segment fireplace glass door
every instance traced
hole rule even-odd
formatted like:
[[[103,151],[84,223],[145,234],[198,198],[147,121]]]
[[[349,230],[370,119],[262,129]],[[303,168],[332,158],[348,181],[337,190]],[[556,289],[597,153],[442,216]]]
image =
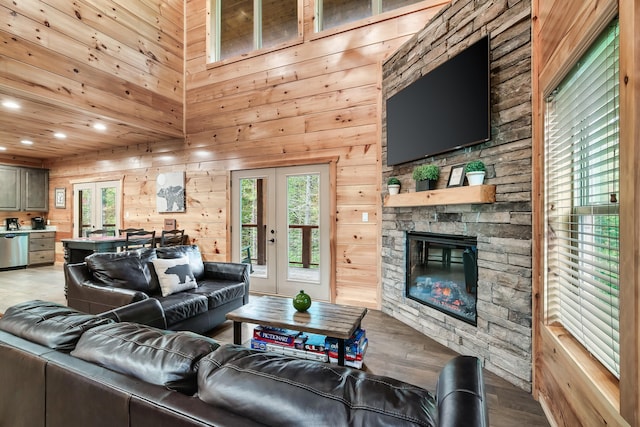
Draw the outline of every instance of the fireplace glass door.
[[[407,264],[406,293],[407,297],[476,326],[477,316],[476,310],[477,294],[477,239],[461,236],[452,236],[424,233],[407,233]]]

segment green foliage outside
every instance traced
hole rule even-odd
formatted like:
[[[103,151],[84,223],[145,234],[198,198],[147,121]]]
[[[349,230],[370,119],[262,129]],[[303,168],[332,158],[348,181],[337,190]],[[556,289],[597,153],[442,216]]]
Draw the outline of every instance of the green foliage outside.
[[[320,179],[319,175],[300,175],[298,176],[288,176],[287,181],[287,197],[289,233],[288,256],[290,266],[302,266],[302,229],[290,227],[297,225],[319,226],[319,189]],[[241,191],[241,224],[243,224],[241,238],[241,248],[250,247],[252,259],[257,259],[257,242],[258,236],[256,224],[258,223],[258,181],[263,178],[240,179]],[[314,227],[311,231],[311,268],[317,268],[320,260],[319,251],[319,229]],[[284,238],[284,231],[280,231],[279,238]],[[266,239],[272,238],[267,234]],[[271,197],[269,194],[264,197]]]

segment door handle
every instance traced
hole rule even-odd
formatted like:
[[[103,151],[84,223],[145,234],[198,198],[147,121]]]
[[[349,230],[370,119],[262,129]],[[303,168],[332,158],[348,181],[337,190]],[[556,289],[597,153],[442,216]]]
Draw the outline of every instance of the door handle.
[[[268,242],[275,243],[275,238],[273,238],[268,240],[270,241]]]

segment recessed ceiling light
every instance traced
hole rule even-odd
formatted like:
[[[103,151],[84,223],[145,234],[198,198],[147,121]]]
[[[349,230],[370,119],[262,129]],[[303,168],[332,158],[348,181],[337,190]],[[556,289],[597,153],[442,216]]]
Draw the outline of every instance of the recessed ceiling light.
[[[62,139],[66,138],[66,134],[59,132],[57,132],[53,134],[54,137],[58,139]]]
[[[97,123],[92,126],[97,130],[106,130],[106,125],[105,125],[101,123]]]
[[[21,140],[21,143],[25,145],[33,145],[33,141],[29,140]]]
[[[2,104],[4,107],[12,109],[16,109],[20,108],[20,105],[17,103],[13,101],[3,101]]]

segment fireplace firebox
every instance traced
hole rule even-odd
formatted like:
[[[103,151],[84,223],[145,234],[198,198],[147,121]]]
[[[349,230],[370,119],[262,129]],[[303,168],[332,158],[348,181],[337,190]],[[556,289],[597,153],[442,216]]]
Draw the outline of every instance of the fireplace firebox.
[[[431,307],[475,326],[477,322],[477,313],[476,309],[477,297],[477,239],[471,237],[415,232],[407,232],[406,239],[406,297]]]

